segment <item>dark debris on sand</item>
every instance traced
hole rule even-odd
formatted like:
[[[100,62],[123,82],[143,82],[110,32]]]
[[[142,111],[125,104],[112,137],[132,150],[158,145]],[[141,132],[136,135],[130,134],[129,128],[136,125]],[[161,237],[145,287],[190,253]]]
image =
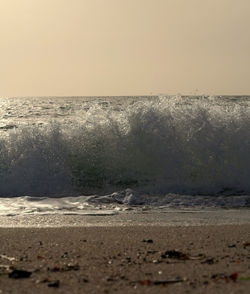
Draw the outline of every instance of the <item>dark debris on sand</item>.
[[[165,229],[166,238],[158,239],[157,235],[152,238],[140,238],[143,234],[147,235],[146,229],[142,234],[135,231],[129,234],[123,229],[125,233],[119,232],[118,228],[106,232],[107,236],[100,230],[93,236],[89,233],[92,238],[81,240],[81,229],[71,235],[69,231],[65,230],[65,236],[61,237],[61,231],[51,240],[47,238],[42,239],[42,234],[38,232],[39,241],[36,241],[36,237],[30,238],[29,230],[26,231],[26,238],[11,247],[0,246],[2,253],[0,257],[0,289],[3,293],[11,288],[11,293],[44,293],[57,288],[60,293],[143,293],[164,293],[164,288],[168,287],[174,293],[185,293],[189,292],[206,293],[213,293],[214,289],[219,293],[224,293],[229,285],[236,287],[242,293],[250,287],[249,242],[230,238],[230,240],[222,239],[218,241],[215,248],[210,234],[205,235],[202,240],[197,241],[196,235],[188,236],[188,241],[182,242],[186,238],[176,235],[177,240],[171,240],[171,234]],[[179,228],[182,234],[187,233]],[[215,237],[220,239],[220,234]]]

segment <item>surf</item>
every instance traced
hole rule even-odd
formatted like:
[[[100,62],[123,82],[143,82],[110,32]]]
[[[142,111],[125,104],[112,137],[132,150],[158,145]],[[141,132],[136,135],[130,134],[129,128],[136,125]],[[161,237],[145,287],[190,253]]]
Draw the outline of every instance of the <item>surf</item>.
[[[250,145],[250,131],[249,106],[246,98],[235,100],[229,97],[220,97],[194,96],[190,97],[176,96],[162,96],[149,99],[135,99],[129,104],[123,105],[102,101],[92,101],[83,107],[71,121],[67,123],[67,113],[64,121],[51,118],[44,125],[21,125],[8,131],[8,136],[0,136],[0,197],[22,196],[26,195],[54,197],[112,193],[112,192],[130,188],[143,193],[162,194],[173,193],[187,195],[250,194],[250,161],[249,157]],[[74,98],[68,105],[73,104]]]

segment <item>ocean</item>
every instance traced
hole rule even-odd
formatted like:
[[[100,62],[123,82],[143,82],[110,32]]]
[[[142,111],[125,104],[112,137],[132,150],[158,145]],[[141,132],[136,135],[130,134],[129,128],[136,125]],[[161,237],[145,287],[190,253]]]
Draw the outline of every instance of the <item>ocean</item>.
[[[0,226],[24,224],[23,217],[32,226],[32,217],[39,217],[44,225],[49,216],[60,219],[60,225],[62,216],[78,217],[74,224],[85,222],[88,217],[105,223],[105,219],[112,223],[128,219],[133,223],[139,218],[143,224],[158,219],[162,223],[186,224],[201,223],[205,216],[206,222],[229,223],[250,223],[250,96],[161,96],[62,97],[36,97],[0,98]]]

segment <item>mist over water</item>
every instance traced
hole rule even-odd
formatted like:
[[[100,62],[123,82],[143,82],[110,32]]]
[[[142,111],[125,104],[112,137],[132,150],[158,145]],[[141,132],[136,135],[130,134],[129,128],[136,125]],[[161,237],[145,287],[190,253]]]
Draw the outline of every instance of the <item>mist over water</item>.
[[[143,193],[160,194],[170,193],[195,195],[250,194],[250,106],[249,97],[229,97],[167,96],[165,97],[116,97],[82,98],[22,98],[2,99],[0,146],[0,197],[7,197],[28,195],[54,197],[112,193],[112,192],[130,188]],[[7,107],[11,113],[7,116]]]

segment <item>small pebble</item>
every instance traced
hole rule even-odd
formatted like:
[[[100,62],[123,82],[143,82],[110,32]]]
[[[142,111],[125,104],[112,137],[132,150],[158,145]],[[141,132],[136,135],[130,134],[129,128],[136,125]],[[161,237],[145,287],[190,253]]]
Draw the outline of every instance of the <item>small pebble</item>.
[[[56,281],[50,282],[48,285],[48,287],[53,287],[58,288],[60,284],[60,281],[58,280]]]

